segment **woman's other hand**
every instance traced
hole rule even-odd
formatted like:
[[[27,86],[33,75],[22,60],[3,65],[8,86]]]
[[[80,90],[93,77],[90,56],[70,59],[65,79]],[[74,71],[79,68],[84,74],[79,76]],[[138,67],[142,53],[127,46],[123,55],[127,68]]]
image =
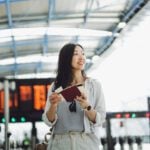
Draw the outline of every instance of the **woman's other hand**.
[[[81,93],[81,96],[77,96],[76,99],[79,103],[82,108],[83,109],[85,109],[88,105],[89,107],[89,101],[88,103],[87,98],[85,94],[83,93]]]
[[[49,100],[51,104],[51,105],[46,114],[48,119],[50,122],[54,122],[56,119],[56,114],[57,106],[61,100],[61,96],[55,92],[53,93],[49,96]]]
[[[51,94],[49,98],[50,102],[52,106],[57,106],[58,104],[61,100],[61,96],[58,94],[54,92],[54,93]]]

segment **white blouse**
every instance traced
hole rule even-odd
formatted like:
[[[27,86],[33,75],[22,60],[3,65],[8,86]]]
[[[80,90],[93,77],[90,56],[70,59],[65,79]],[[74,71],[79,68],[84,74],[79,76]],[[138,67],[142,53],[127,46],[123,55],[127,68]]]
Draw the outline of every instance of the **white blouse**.
[[[84,84],[86,95],[87,95],[87,99],[94,110],[96,110],[96,119],[95,123],[91,122],[85,114],[84,112],[84,132],[87,133],[95,132],[96,127],[101,126],[101,124],[105,121],[106,115],[105,105],[104,96],[102,90],[101,84],[97,80],[89,78],[85,80],[85,86]],[[52,91],[53,83],[49,90],[46,104],[44,112],[42,116],[43,121],[49,126],[51,126],[55,125],[58,119],[58,116],[56,112],[56,114],[55,121],[51,122],[48,119],[46,113],[51,105],[49,100],[48,97],[51,95]]]

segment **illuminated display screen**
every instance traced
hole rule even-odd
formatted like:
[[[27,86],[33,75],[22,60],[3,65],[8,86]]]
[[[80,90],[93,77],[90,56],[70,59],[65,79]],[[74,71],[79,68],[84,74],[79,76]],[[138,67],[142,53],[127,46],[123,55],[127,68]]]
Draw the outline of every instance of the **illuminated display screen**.
[[[33,94],[32,90],[32,86],[24,85],[22,85],[18,87],[19,89],[19,97],[18,95],[19,99],[20,104],[19,102],[20,106],[19,104],[19,109],[22,111],[32,111],[33,105],[33,101],[32,96],[33,98],[32,94]]]
[[[10,108],[15,110],[16,109],[18,108],[18,101],[17,92],[12,91],[10,90],[9,104]]]
[[[9,95],[10,93],[9,100],[9,105],[10,109],[15,110],[18,106],[18,102],[17,93],[10,90],[10,91]],[[4,112],[4,90],[1,90],[0,93],[0,112]]]
[[[51,83],[52,83],[53,79],[22,79],[18,80],[20,79],[16,80],[12,80],[16,82],[16,87],[15,91],[10,90],[9,94],[9,101],[10,111],[28,112],[39,111],[43,110],[45,106],[47,97],[47,93]],[[4,89],[0,90],[0,113],[3,113],[4,111]]]
[[[4,110],[4,91],[2,90],[0,90],[0,112],[3,112]]]
[[[31,101],[32,99],[32,86],[26,86],[22,85],[24,86],[19,86],[20,100],[21,101]]]
[[[34,102],[33,106],[34,104],[34,109],[39,110],[44,109],[46,101],[45,102],[46,98],[46,86],[40,85],[34,85],[33,87],[34,93],[33,91],[34,95]]]

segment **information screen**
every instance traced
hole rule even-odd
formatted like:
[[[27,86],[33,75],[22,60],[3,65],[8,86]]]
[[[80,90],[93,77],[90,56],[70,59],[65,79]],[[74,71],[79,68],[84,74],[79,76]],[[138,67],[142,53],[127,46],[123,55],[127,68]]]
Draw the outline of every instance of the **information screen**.
[[[18,101],[17,92],[14,92],[10,90],[9,97],[9,105],[12,110],[16,109],[17,107],[18,109]],[[0,113],[3,112],[4,112],[4,98],[5,100],[4,95],[4,90],[0,90]]]
[[[10,87],[9,96],[9,103],[10,111],[15,112],[15,111],[24,112],[40,111],[44,109],[46,102],[48,90],[50,87],[53,80],[53,79],[48,78],[50,79],[23,79],[13,80],[13,82],[15,82],[16,87],[15,90],[11,90],[11,88]],[[1,89],[0,92],[0,113],[4,113],[4,89]],[[10,84],[12,81],[11,79],[9,82]]]

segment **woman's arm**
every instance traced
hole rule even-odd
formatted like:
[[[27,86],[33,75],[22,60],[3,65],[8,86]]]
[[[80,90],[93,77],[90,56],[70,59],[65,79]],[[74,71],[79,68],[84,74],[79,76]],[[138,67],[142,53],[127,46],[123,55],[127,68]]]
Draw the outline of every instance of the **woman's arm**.
[[[89,83],[92,84],[89,86],[92,86],[93,91],[94,92],[90,91],[92,95],[91,98],[93,99],[87,100],[87,98],[83,92],[81,96],[77,96],[77,98],[76,98],[80,105],[85,111],[85,113],[89,120],[96,125],[96,124],[98,125],[102,124],[105,120],[106,114],[105,108],[105,104],[103,92],[101,86],[99,82],[95,80],[93,80]],[[92,106],[90,110],[85,109],[89,106],[91,106],[90,101],[93,101],[94,103],[93,109]]]
[[[48,94],[46,104],[44,111],[43,115],[42,113],[42,118],[45,123],[49,126],[52,126],[56,123],[57,119],[57,113],[56,115],[57,108],[57,104],[52,104],[54,103],[53,102],[55,103],[55,99],[53,97],[52,99],[54,99],[54,100],[52,100],[52,103],[50,99],[51,97],[51,95],[53,95],[52,89],[53,89],[54,84],[53,82],[48,92]]]
[[[76,98],[80,105],[83,110],[85,110],[85,113],[91,122],[92,121],[94,124],[95,122],[96,116],[96,112],[91,106],[89,103],[89,100],[88,102],[87,98],[83,92],[81,95],[82,96],[77,96]]]
[[[49,100],[51,104],[49,108],[46,113],[47,117],[50,122],[54,122],[55,118],[56,120],[56,116],[57,106],[58,104],[61,100],[60,94],[59,96],[57,93],[53,93],[49,96]]]
[[[96,111],[96,117],[95,121],[96,119],[95,125],[100,125],[105,121],[106,117],[106,111],[105,104],[105,100],[103,92],[102,87],[99,81],[95,80],[93,80],[93,84],[94,88],[93,86],[94,91],[94,95],[93,96],[95,100],[95,105],[93,106]]]

